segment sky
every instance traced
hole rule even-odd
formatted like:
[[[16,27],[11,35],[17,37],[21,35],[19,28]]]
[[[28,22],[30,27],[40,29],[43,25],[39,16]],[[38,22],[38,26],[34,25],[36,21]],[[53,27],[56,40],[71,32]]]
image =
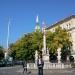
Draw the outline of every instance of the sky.
[[[9,38],[9,44],[16,42],[16,40],[17,40],[23,36],[23,34],[33,32],[35,28],[36,24],[36,17],[38,14],[40,27],[42,27],[42,22],[45,21],[47,26],[49,26],[54,23],[61,20],[62,19],[66,18],[67,17],[75,14],[75,0],[0,0],[0,45],[4,47],[5,49],[7,45],[7,31],[9,19],[10,19],[10,24],[9,29],[10,27],[9,32],[10,30],[9,35],[10,33]]]

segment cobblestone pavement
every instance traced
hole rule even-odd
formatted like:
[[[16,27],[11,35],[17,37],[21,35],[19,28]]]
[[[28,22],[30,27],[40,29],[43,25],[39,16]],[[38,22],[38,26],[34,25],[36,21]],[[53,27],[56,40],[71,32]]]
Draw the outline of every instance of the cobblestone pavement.
[[[0,66],[0,75],[33,75],[38,75],[38,70],[28,70],[28,73],[24,73],[24,74],[23,73],[22,74],[23,70],[22,66],[16,66],[12,67],[3,67],[1,68]],[[75,69],[67,69],[63,70],[65,69],[61,70],[52,70],[48,69],[50,70],[44,70],[43,72],[44,74],[42,75],[75,75]]]

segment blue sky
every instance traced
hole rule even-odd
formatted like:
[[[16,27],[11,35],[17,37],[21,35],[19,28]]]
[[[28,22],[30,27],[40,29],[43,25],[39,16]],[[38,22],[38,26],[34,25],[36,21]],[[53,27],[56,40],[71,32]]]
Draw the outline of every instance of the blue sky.
[[[18,39],[25,33],[31,32],[35,30],[34,29],[36,24],[36,18],[37,14],[39,17],[39,21],[41,28],[42,26],[42,21],[44,20],[46,22],[47,26],[49,26],[57,21],[58,21],[64,18],[73,14],[75,14],[75,0],[0,0],[0,45],[3,45],[1,46],[6,47],[7,31],[7,27],[9,18],[10,16],[10,23],[11,21],[10,28],[10,33],[9,40],[9,44],[14,42]]]

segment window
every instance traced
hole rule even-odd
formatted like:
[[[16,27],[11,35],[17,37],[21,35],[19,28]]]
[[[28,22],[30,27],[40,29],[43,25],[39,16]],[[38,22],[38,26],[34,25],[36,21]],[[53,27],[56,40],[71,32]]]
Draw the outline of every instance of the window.
[[[71,28],[71,24],[69,22],[69,30]]]
[[[55,28],[53,28],[52,31],[55,32]]]
[[[67,29],[70,29],[71,28],[71,24],[69,22],[67,25]]]

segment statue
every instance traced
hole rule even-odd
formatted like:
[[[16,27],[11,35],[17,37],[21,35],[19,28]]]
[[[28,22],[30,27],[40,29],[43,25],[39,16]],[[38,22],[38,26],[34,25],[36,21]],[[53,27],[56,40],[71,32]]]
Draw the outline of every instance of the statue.
[[[38,55],[38,51],[36,49],[35,54],[35,63],[37,66]]]
[[[61,63],[61,48],[59,48],[57,49],[58,57],[57,55],[58,63]]]

